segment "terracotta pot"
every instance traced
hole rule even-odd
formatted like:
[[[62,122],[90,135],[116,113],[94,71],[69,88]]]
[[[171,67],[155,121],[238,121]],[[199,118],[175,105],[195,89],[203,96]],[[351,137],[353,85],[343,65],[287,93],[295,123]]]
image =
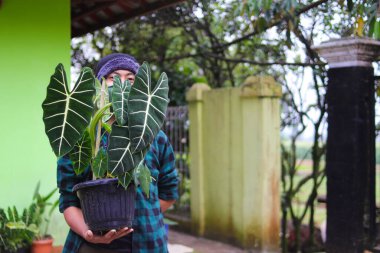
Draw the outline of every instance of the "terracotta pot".
[[[52,253],[53,243],[53,238],[49,237],[38,240],[34,240],[32,244],[31,251],[31,253]]]

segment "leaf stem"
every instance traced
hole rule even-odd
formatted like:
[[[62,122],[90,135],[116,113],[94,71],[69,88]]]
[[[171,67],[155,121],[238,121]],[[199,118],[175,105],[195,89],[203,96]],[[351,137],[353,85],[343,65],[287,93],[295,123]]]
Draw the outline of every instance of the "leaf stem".
[[[99,150],[101,135],[101,129],[102,123],[100,119],[97,124],[97,132],[95,148],[95,152],[94,157],[96,156]],[[106,84],[104,80],[103,80],[101,88],[100,103],[100,108],[103,108],[105,103],[105,88]]]
[[[89,131],[91,140],[92,152],[94,158],[96,155],[95,151],[96,149],[95,128],[96,129],[97,126],[99,121],[104,116],[104,112],[109,108],[110,108],[112,104],[110,103],[109,103],[97,111],[94,116],[90,124]],[[100,132],[99,130],[98,132]]]

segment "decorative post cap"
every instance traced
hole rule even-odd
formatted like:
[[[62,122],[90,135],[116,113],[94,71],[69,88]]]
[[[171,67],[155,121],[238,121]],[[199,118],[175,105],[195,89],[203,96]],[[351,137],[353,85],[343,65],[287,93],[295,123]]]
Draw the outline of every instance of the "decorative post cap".
[[[197,101],[201,101],[203,100],[202,93],[211,89],[207,84],[203,83],[196,83],[192,85],[192,86],[186,94],[186,100],[189,102]]]
[[[269,76],[255,77],[257,76],[249,76],[244,82],[242,86],[241,87],[241,92],[240,96],[243,97],[276,97],[278,98],[282,96],[282,90],[281,86],[277,83],[273,77]]]
[[[318,52],[328,63],[329,68],[357,67],[359,66],[364,67],[371,67],[373,62],[380,54],[380,41],[369,38],[348,37],[350,38],[335,39],[325,42],[317,46],[311,47]]]

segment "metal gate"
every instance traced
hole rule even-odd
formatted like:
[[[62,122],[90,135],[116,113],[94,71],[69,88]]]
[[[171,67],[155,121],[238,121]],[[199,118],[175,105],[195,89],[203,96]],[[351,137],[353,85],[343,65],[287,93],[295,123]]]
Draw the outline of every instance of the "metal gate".
[[[190,190],[189,157],[189,129],[188,106],[176,106],[174,107],[168,107],[165,122],[163,126],[163,130],[166,134],[173,147],[175,153],[176,159],[176,168],[178,169],[180,181],[178,189],[180,198],[175,205],[175,209],[179,209],[183,211],[190,211]]]

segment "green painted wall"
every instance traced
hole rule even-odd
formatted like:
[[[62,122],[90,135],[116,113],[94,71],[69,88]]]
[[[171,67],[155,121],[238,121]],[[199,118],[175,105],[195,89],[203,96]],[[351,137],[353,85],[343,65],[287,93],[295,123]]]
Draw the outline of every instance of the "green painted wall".
[[[1,87],[0,96],[1,127],[0,136],[1,143],[0,150],[1,163],[0,170],[0,207],[12,205],[22,208],[30,203],[36,183],[41,179],[41,193],[46,193],[56,187],[56,159],[50,148],[43,126],[41,104],[45,96],[46,87],[57,63],[62,62],[69,70],[70,58],[70,0],[55,1],[47,0],[35,0],[31,1],[19,0],[4,0],[0,10],[0,72],[1,76],[0,83]]]

